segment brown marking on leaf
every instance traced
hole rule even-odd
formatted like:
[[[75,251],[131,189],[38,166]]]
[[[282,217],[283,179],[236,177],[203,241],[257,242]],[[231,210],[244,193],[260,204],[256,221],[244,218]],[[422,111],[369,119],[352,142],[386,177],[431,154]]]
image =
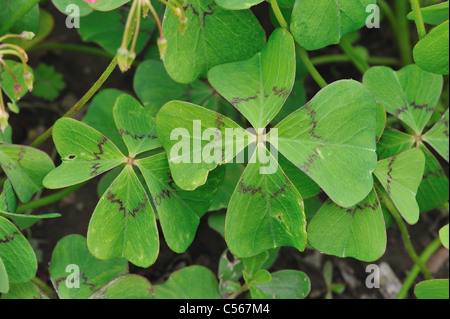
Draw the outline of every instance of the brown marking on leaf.
[[[153,200],[155,204],[155,205],[159,207],[162,203],[165,198],[170,199],[171,197],[171,191],[167,189],[163,189],[159,194],[153,195],[152,196]]]
[[[399,115],[407,110],[408,110],[408,106],[406,105],[404,106],[403,106],[400,108],[396,110],[394,115],[398,117]]]
[[[139,202],[136,208],[131,211],[130,213],[132,217],[135,217],[137,213],[139,213],[144,212],[147,206],[147,202],[145,201],[143,202]],[[144,199],[146,195],[144,192]]]
[[[287,188],[289,188],[289,184],[285,183],[271,195],[271,199],[276,199],[280,194],[284,194],[285,193]]]
[[[151,133],[138,135],[137,134],[133,134],[127,130],[119,129],[119,134],[120,134],[122,138],[124,134],[131,137],[132,139],[137,140],[141,140],[145,138],[149,138],[153,140],[158,138],[157,137],[156,135],[152,135]]]
[[[216,126],[220,131],[224,126],[225,128],[225,122],[223,120],[224,116],[220,114],[219,113],[215,121],[216,125]]]
[[[16,238],[14,237],[19,234],[19,231],[15,230],[17,231],[14,231],[11,235],[7,235],[2,239],[0,239],[0,244],[7,243],[8,243]]]
[[[397,157],[398,156],[395,156],[391,158],[391,160],[388,165],[388,170],[387,174],[388,178],[387,179],[387,183],[386,190],[389,195],[391,194],[391,184],[393,180],[392,176],[391,175],[393,169],[393,165]]]
[[[263,199],[265,196],[266,195],[262,192],[262,188],[261,187],[255,188],[255,186],[251,185],[252,184],[246,186],[242,181],[241,181],[239,185],[239,192],[243,194],[246,194],[250,192],[253,197],[256,193],[259,193]]]
[[[364,205],[357,205],[353,208],[347,209],[346,212],[351,214],[353,217],[358,210],[360,211],[364,211],[365,209],[369,209],[373,211],[376,211],[380,205],[378,201],[377,200],[372,204],[365,202]]]
[[[243,102],[247,102],[251,100],[254,100],[258,98],[260,92],[256,92],[256,94],[257,95],[246,98],[241,98],[237,97],[233,98],[230,102],[233,106],[237,108],[239,103]]]
[[[98,176],[100,173],[98,171],[100,168],[100,163],[96,163],[91,166],[92,172],[91,170],[90,176],[93,177]]]
[[[314,153],[308,156],[307,160],[302,164],[298,166],[296,166],[307,174],[311,173],[311,169],[315,169],[315,163],[316,159],[320,157],[318,148],[324,146],[316,146],[314,149]]]
[[[272,92],[275,94],[273,95],[284,98],[288,97],[290,93],[288,89],[284,87],[285,88],[282,88],[278,89],[277,86],[275,86],[272,88]]]
[[[113,204],[115,203],[119,205],[119,213],[120,211],[123,213],[124,217],[126,217],[127,211],[124,204],[122,200],[116,198],[117,195],[112,193],[109,190],[106,196],[107,200],[111,202]],[[146,202],[139,202],[136,208],[131,211],[127,212],[133,217],[135,217],[137,213],[141,212],[142,211],[147,207]],[[144,196],[145,198],[145,193]]]
[[[443,134],[448,137],[449,137],[449,121],[443,116],[440,121],[443,123],[446,129],[443,130]]]
[[[96,284],[88,283],[86,275],[85,276],[84,271],[81,275],[81,277],[83,284],[84,285],[88,286],[91,291],[96,292],[98,289]]]
[[[427,110],[425,111],[430,112],[434,111],[434,107],[427,105],[429,104],[419,105],[414,102],[410,104],[412,105],[411,106],[415,109],[422,110]]]
[[[207,6],[207,10],[210,10],[208,11],[204,11],[201,18],[199,13],[194,6],[190,3],[183,7],[184,11],[186,11],[189,9],[191,9],[192,13],[196,16],[200,24],[201,23],[205,28],[206,22],[206,17],[209,15],[213,15],[214,13],[214,11],[212,7],[218,5],[214,2],[216,1],[214,1],[208,5]]]
[[[436,178],[442,178],[445,174],[445,173],[442,168],[438,168],[440,169],[433,171],[429,170],[424,173],[423,178],[425,180],[431,177],[432,176]]]
[[[126,210],[123,201],[119,199],[116,199],[116,196],[118,195],[111,193],[113,192],[108,191],[108,192],[106,195],[107,200],[111,202],[113,204],[115,203],[119,205],[119,212],[122,211],[123,215],[126,216]]]
[[[27,150],[26,149],[25,147],[20,147],[20,152],[19,150],[17,162],[20,166],[21,161],[24,159],[24,155],[25,155]]]
[[[313,138],[322,140],[323,139],[321,136],[317,135],[315,131],[317,127],[318,123],[316,116],[317,114],[315,110],[311,109],[310,104],[311,103],[307,103],[305,106],[305,109],[309,111],[308,115],[311,119],[310,125],[312,125],[312,127],[310,131],[307,133]]]
[[[94,155],[98,161],[99,160],[102,158],[100,156],[104,154],[104,152],[103,148],[104,144],[108,141],[107,137],[103,136],[98,142],[97,147],[99,151],[100,152],[94,152]]]

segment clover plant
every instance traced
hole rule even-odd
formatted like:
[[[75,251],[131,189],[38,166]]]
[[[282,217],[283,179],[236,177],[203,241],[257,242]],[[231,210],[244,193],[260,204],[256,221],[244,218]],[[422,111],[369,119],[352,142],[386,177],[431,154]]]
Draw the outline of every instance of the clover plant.
[[[414,264],[397,296],[404,299],[415,283],[414,294],[418,299],[448,298],[448,278],[434,278],[425,262],[441,245],[448,249],[448,222],[436,221],[437,236],[419,257],[408,229],[423,220],[423,214],[439,211],[448,219],[449,112],[448,107],[449,34],[448,1],[397,0],[395,4],[380,0],[53,0],[45,5],[36,0],[0,1],[0,291],[2,299],[165,299],[304,299],[310,295],[312,284],[306,269],[280,269],[276,267],[288,245],[299,257],[312,250],[328,255],[375,263],[388,251],[390,226],[396,227]],[[34,51],[71,50],[111,59],[105,71],[71,109],[46,126],[44,133],[33,132],[26,143],[17,138],[13,120],[22,116],[23,108],[49,104],[51,109],[64,93],[71,90],[70,76],[54,68],[50,59],[34,64]],[[96,180],[98,199],[84,235],[66,234],[53,247],[50,264],[42,267],[32,230],[65,213],[62,205],[57,213],[34,214],[35,208],[46,208]],[[136,269],[156,267],[163,241],[176,255],[186,253],[201,233],[197,230],[203,222],[217,232],[227,249],[217,252],[217,270],[191,263],[151,282]],[[362,35],[364,28],[371,28],[371,38],[389,30],[396,42],[396,57],[376,57]],[[68,28],[75,28],[82,45],[47,42],[58,20],[53,15],[62,15]],[[333,264],[329,259],[318,271],[324,275],[326,287],[325,298],[345,293],[347,285],[333,282]],[[126,76],[128,87],[102,88],[117,66]],[[346,72],[324,64],[352,63]],[[37,274],[38,267],[49,276],[46,282]],[[409,24],[414,22],[417,32],[410,34]]]

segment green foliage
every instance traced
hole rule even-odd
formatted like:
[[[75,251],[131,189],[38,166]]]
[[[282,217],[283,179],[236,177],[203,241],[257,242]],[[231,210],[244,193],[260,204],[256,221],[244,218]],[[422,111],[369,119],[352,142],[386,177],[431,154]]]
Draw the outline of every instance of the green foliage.
[[[41,63],[34,71],[35,80],[34,87],[32,93],[34,96],[43,98],[50,101],[54,101],[58,97],[60,93],[66,86],[61,73],[56,72],[54,67]]]
[[[317,50],[332,44],[338,44],[344,35],[362,28],[365,24],[367,18],[366,7],[371,4],[376,4],[376,0],[343,0],[339,1],[327,0],[322,1],[308,0],[296,0],[292,13],[291,22],[291,31],[298,44],[308,50]]]
[[[311,281],[301,269],[281,269],[275,261],[285,256],[281,247],[289,246],[301,253],[307,249],[342,258],[353,258],[363,262],[375,262],[385,254],[389,226],[396,221],[411,258],[429,280],[424,259],[434,246],[426,249],[420,259],[412,246],[404,221],[412,225],[421,221],[421,213],[448,207],[449,183],[445,166],[449,163],[448,58],[448,2],[413,2],[410,14],[400,1],[391,13],[391,3],[378,5],[390,26],[401,58],[372,56],[374,48],[358,41],[376,0],[269,0],[183,0],[155,1],[137,0],[53,0],[49,3],[68,16],[67,5],[79,5],[81,19],[78,31],[82,43],[93,43],[99,47],[42,43],[52,32],[55,20],[51,13],[26,0],[0,1],[0,292],[3,299],[212,299],[229,298],[276,299],[304,299],[311,292]],[[51,48],[76,50],[115,57],[105,72],[75,106],[29,146],[15,144],[9,113],[26,106],[35,114],[33,98],[54,102],[69,79],[42,62],[32,71],[24,50],[35,51]],[[61,239],[54,248],[48,272],[53,289],[36,277],[38,253],[30,227],[64,213],[32,214],[33,209],[53,203],[88,182],[95,180],[99,199],[90,219],[86,237],[72,234]],[[207,220],[209,226],[218,232],[226,244],[216,273],[205,267],[188,263],[153,286],[147,279],[132,272],[155,265],[163,244],[177,254],[184,254],[196,238],[200,223]],[[448,299],[448,278],[421,281],[413,290],[418,299]],[[136,67],[129,90],[108,88],[97,93],[118,64],[121,72]],[[333,282],[333,266],[328,260],[323,267],[326,299],[343,292],[346,285]],[[362,82],[352,73],[342,73],[341,68],[316,68],[317,64],[351,62],[362,72]],[[439,230],[440,241],[448,249],[448,224]],[[71,118],[89,101],[89,107],[82,121]],[[51,144],[41,144],[51,135],[58,157],[50,159]],[[410,36],[407,19],[414,21],[420,37]],[[259,10],[265,10],[274,27],[267,26]],[[345,55],[341,55],[331,46],[339,44]],[[20,102],[30,90],[30,103]],[[48,194],[43,188],[65,190]],[[414,281],[408,276],[403,291]]]
[[[189,0],[186,3],[186,16],[189,21],[189,26],[183,36],[178,32],[178,19],[168,10],[163,24],[164,34],[169,44],[164,59],[165,66],[169,75],[176,81],[182,83],[190,83],[201,77],[206,77],[208,71],[214,66],[229,62],[242,60],[253,55],[261,49],[264,44],[265,36],[264,31],[254,16],[249,10],[237,11],[228,11],[221,8],[212,0],[205,1]],[[226,26],[233,25],[233,32],[228,31]]]

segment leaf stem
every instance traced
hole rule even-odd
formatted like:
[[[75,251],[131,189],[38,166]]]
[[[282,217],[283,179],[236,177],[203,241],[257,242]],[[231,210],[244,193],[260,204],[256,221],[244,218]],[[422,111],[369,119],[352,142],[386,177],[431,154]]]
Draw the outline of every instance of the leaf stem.
[[[311,61],[306,50],[302,47],[296,43],[296,52],[298,56],[301,60],[313,78],[320,87],[323,88],[327,86],[327,83],[320,74],[315,67]]]
[[[345,53],[350,59],[360,72],[364,74],[370,67],[369,65],[361,56],[355,49],[352,44],[348,39],[348,38],[344,36],[344,37],[341,38],[340,46]]]
[[[289,30],[289,27],[281,11],[277,2],[277,0],[270,0],[271,6],[277,20],[282,28],[286,30]]]
[[[410,0],[412,9],[413,10],[414,18],[417,29],[418,35],[419,35],[419,39],[423,39],[426,35],[427,33],[424,22],[422,14],[420,5],[419,0]]]
[[[408,253],[413,261],[420,269],[428,280],[433,278],[429,270],[424,262],[420,258],[417,254],[412,244],[409,233],[407,227],[402,218],[400,214],[392,202],[385,195],[383,191],[382,191],[376,186],[378,195],[383,203],[391,214],[398,226],[403,238],[404,244]]]
[[[113,71],[117,65],[117,54],[108,66],[107,68],[101,76],[82,98],[62,117],[71,117],[79,111],[92,97],[100,88],[105,82]],[[29,145],[32,147],[37,147],[49,138],[52,134],[53,128],[53,124],[48,130],[41,135],[34,141]]]
[[[32,282],[36,285],[51,299],[57,299],[57,297],[54,291],[54,290],[51,289],[49,285],[48,285],[39,278],[38,277],[34,277],[32,280]]]
[[[240,295],[249,289],[249,285],[246,283],[244,283],[240,288],[240,289],[232,294],[225,299],[235,299]]]
[[[420,271],[420,267],[416,264],[415,264],[408,275],[403,284],[400,291],[396,297],[396,299],[403,299],[407,296],[406,295],[410,288],[413,284]],[[436,238],[436,239],[432,241],[426,249],[425,249],[420,257],[420,260],[424,263],[428,262],[427,261],[440,246],[441,248],[441,243],[439,238]]]
[[[413,63],[412,50],[410,35],[410,25],[409,21],[406,17],[410,9],[409,10],[408,0],[396,0],[396,11],[397,17],[393,19],[395,19],[394,24],[397,26],[393,29],[395,30],[397,35],[397,40],[400,53],[402,59],[403,65],[408,65]]]
[[[28,203],[21,205],[18,207],[16,212],[19,214],[41,207],[54,203],[74,192],[87,183],[80,183],[82,184],[75,185],[67,188],[54,194],[50,195]]]
[[[8,32],[11,27],[12,27],[24,16],[39,3],[40,0],[29,0],[28,2],[21,6],[19,10],[15,11],[3,24],[0,28],[0,35],[2,35]]]
[[[329,63],[351,62],[350,58],[346,55],[340,54],[332,54],[330,55],[325,55],[312,58],[311,57],[311,61],[315,66]],[[369,57],[366,62],[372,65],[399,65],[400,63],[399,59],[388,57]]]

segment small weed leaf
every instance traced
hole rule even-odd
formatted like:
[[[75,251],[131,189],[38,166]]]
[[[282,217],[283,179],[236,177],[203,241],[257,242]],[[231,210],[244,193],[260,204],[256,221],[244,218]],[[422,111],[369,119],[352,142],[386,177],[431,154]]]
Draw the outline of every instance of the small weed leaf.
[[[375,189],[362,202],[350,208],[343,208],[338,206],[328,199],[312,219],[308,226],[308,242],[316,249],[326,254],[334,255],[342,258],[347,257],[352,257],[362,261],[368,262],[377,260],[384,254],[386,246],[386,231],[381,207]]]
[[[63,79],[63,74],[56,72],[54,67],[41,63],[35,70],[34,88],[32,92],[34,96],[43,98],[50,101],[54,101],[58,97],[60,93],[66,86],[66,84]]]
[[[416,198],[421,212],[426,212],[441,206],[449,200],[449,181],[447,176],[440,163],[432,153],[426,146],[422,144],[419,147],[425,155],[426,160],[425,169],[422,181],[419,187]]]
[[[433,149],[437,151],[448,163],[449,161],[449,110],[447,109],[445,113],[435,125],[424,135],[423,140],[433,147]]]
[[[254,140],[254,136],[246,131],[233,121],[223,115],[193,104],[179,101],[172,101],[162,107],[156,118],[156,129],[160,141],[168,155],[170,170],[176,185],[185,190],[193,190],[206,183],[209,172],[218,166],[231,161]],[[208,144],[216,147],[217,160],[206,161],[204,154]],[[210,137],[214,137],[213,141],[201,139],[204,132]],[[220,136],[214,144],[215,137]]]
[[[101,198],[95,209],[90,222],[87,235],[89,249],[97,258],[104,259],[108,259],[124,257],[135,265],[142,267],[147,267],[154,263],[159,252],[159,240],[155,217],[152,206],[144,188],[133,170],[131,166],[126,166],[122,172],[113,182]]]
[[[111,11],[129,2],[131,0],[100,0],[96,1],[87,1],[88,6],[95,10],[102,11]]]
[[[384,133],[377,145],[377,155],[380,160],[388,158],[396,155],[409,149],[414,145],[415,141],[413,136],[397,130],[393,129],[387,129]]]
[[[277,29],[272,34],[262,51],[249,60],[220,65],[212,68],[208,74],[208,79],[212,86],[246,117],[255,129],[266,127],[270,122],[278,113],[291,93],[295,78],[295,53],[294,42],[291,35],[286,31],[282,29]]]
[[[434,299],[434,300],[438,299],[449,300],[449,279],[435,279],[433,280],[427,280],[420,283],[415,286],[414,291],[415,294],[418,299]]]
[[[141,106],[139,102],[129,95],[122,95],[117,98],[113,112],[115,121],[120,135],[128,148],[129,156],[133,157],[144,152],[157,148],[161,146],[157,138],[155,128],[155,119]]]
[[[180,83],[190,83],[201,77],[206,77],[208,71],[215,65],[247,59],[261,50],[265,41],[265,35],[261,26],[250,10],[234,11],[228,11],[218,6],[214,0],[187,0],[184,6],[189,25],[184,35],[180,34],[178,28],[178,19],[170,10],[166,10],[163,29],[168,45],[164,60],[165,66],[169,75],[176,81]],[[234,32],[229,32],[230,28]]]
[[[434,29],[421,40],[418,43],[414,48],[413,54],[416,64],[422,69],[426,71],[438,74],[449,75],[449,20],[446,21]]]
[[[417,65],[410,65],[398,71],[395,71],[388,67],[382,66],[374,67],[368,70],[364,75],[363,82],[375,97],[377,103],[382,104],[388,113],[397,117],[410,127],[417,134],[421,134],[431,117],[439,100],[443,85],[443,80],[442,76],[430,73],[422,70]]]
[[[0,211],[10,213],[15,213],[17,208],[18,202],[18,200],[11,183],[8,179],[3,186],[2,192],[0,194]]]
[[[354,205],[365,198],[371,190],[373,183],[372,173],[376,167],[375,141],[376,137],[376,105],[371,94],[360,83],[350,80],[342,80],[334,83],[321,90],[309,103],[283,120],[275,127],[278,131],[278,150],[290,161],[310,177],[340,206],[349,207]]]
[[[52,283],[58,295],[62,299],[87,299],[103,286],[118,276],[126,273],[129,265],[125,259],[115,259],[106,261],[97,259],[89,252],[85,238],[79,235],[70,235],[61,239],[54,248],[49,269]],[[66,285],[67,277],[71,274],[67,270],[67,265],[77,265],[79,272],[79,277],[74,279],[79,281],[79,288]]]
[[[308,295],[311,289],[311,284],[310,280],[306,274],[300,271],[290,270],[281,270],[283,271],[278,271],[271,274],[271,281],[264,283],[257,283],[251,286],[250,292],[253,299],[305,299]]]
[[[449,249],[449,224],[447,224],[447,225],[441,228],[439,232],[439,235],[441,242],[445,248]]]
[[[417,191],[421,182],[425,166],[425,157],[422,151],[418,148],[414,148],[392,157],[379,161],[376,169],[374,173],[377,178],[383,186],[387,194],[392,200],[397,209],[409,224],[413,224],[417,223],[420,214],[419,207],[416,201],[416,197]]]
[[[216,0],[216,3],[221,7],[225,9],[232,10],[240,10],[247,9],[264,1],[265,0]]]
[[[23,202],[28,202],[34,194],[43,188],[42,181],[49,172],[54,169],[54,164],[47,154],[39,150],[27,146],[7,144],[0,144],[0,166],[3,170],[11,183],[19,199]]]
[[[37,269],[37,260],[33,249],[29,243],[19,230],[10,222],[5,218],[0,216],[0,259],[3,266],[2,268],[0,264],[0,272],[6,272],[8,280],[10,284],[16,284],[28,282],[35,276]],[[3,290],[7,286],[3,283]]]
[[[234,192],[229,204],[226,218],[225,237],[230,251],[235,255],[241,257],[251,257],[269,249],[284,246],[292,246],[302,251],[306,244],[306,219],[304,213],[303,201],[299,193],[279,167],[274,174],[260,174],[261,163],[258,153],[263,152],[268,152],[263,146],[259,146],[253,155],[257,161],[250,160]]]
[[[432,25],[439,25],[450,19],[449,18],[449,3],[448,1],[440,3],[433,5],[427,7],[421,8],[421,12],[424,23]],[[409,20],[414,20],[414,13],[410,12],[407,16]]]
[[[142,174],[149,189],[155,206],[158,213],[159,219],[165,239],[169,247],[174,251],[178,253],[184,252],[192,242],[195,236],[201,218],[208,210],[213,200],[218,192],[219,186],[223,183],[225,171],[225,167],[218,168],[211,173],[206,184],[193,191],[184,191],[177,186],[171,176],[166,155],[162,153],[161,154],[138,160],[137,165]]]
[[[221,298],[217,281],[215,275],[207,268],[200,266],[189,266],[171,274],[168,280],[164,284],[154,285],[155,299],[219,299]]]
[[[70,118],[62,118],[56,122],[53,134],[53,140],[62,160],[62,164],[46,176],[44,180],[44,185],[49,189],[61,188],[77,184],[86,181],[126,162],[126,158],[112,142],[105,136],[99,132],[85,124]]]
[[[376,4],[376,0],[340,0],[342,1],[328,0],[319,1],[313,0],[296,0],[292,14],[291,23],[291,29],[295,40],[303,47],[308,50],[317,50],[332,44],[338,44],[342,36],[346,34],[357,30],[365,26],[368,15],[366,11],[367,5]]]

